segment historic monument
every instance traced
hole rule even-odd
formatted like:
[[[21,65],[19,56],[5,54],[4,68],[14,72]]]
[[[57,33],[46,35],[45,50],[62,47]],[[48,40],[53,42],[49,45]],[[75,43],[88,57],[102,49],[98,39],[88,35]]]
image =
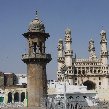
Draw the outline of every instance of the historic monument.
[[[23,54],[22,57],[23,62],[27,64],[27,85],[28,101],[28,107],[35,107],[37,109],[41,107],[42,109],[43,107],[43,100],[46,96],[47,92],[47,83],[46,68],[46,64],[50,62],[51,60],[51,55],[45,53],[45,42],[48,37],[50,37],[49,33],[45,33],[45,29],[44,25],[37,16],[37,12],[36,14],[36,18],[29,24],[28,32],[24,33],[23,36],[27,39],[28,45],[28,54]]]
[[[101,56],[97,57],[95,49],[94,42],[92,39],[89,42],[88,50],[89,54],[89,57],[85,59],[83,58],[78,59],[78,57],[73,53],[73,49],[71,48],[72,44],[71,30],[68,27],[65,31],[65,47],[62,39],[59,40],[58,45],[58,66],[57,77],[58,81],[64,81],[65,79],[72,85],[83,85],[87,86],[87,89],[90,90],[95,90],[98,92],[99,96],[100,99],[104,99],[106,100],[108,99],[107,94],[109,91],[109,69],[108,58],[109,54],[107,46],[107,40],[106,31],[104,30],[103,29],[100,33],[100,44],[101,50],[99,55]],[[66,76],[62,73],[65,72],[66,72]],[[105,93],[102,92],[106,91],[105,92]]]

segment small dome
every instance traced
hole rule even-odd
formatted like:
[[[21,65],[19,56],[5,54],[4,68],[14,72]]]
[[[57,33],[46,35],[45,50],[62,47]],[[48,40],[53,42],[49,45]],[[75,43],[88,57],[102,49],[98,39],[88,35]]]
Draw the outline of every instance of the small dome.
[[[89,42],[93,42],[95,41],[91,38]]]
[[[41,20],[37,17],[37,13],[36,16],[36,18],[34,20],[30,22],[28,30],[30,32],[40,32],[44,33],[45,32],[45,28],[43,23],[41,22],[43,21],[39,21]]]
[[[100,35],[102,35],[106,34],[106,31],[105,30],[101,30]]]
[[[71,34],[71,31],[68,27],[65,31],[65,34]]]
[[[59,39],[58,43],[59,43],[63,44],[63,40],[61,39]]]

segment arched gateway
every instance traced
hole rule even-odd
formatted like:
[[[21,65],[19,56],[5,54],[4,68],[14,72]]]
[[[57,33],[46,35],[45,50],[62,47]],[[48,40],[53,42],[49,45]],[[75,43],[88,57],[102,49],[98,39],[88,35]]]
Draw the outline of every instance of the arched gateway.
[[[94,90],[96,86],[97,85],[93,82],[89,80],[86,81],[82,84],[85,86],[87,86],[87,90]]]

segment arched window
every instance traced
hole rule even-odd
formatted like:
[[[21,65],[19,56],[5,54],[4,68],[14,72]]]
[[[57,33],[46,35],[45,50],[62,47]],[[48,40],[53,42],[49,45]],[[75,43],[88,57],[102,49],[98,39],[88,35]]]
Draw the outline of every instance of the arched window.
[[[19,102],[19,93],[17,91],[14,95],[14,102]]]
[[[21,95],[21,102],[23,102],[25,98],[25,92],[22,92]]]
[[[39,42],[39,48],[41,54],[42,52],[42,42]]]
[[[85,75],[85,70],[82,70],[82,74]]]
[[[82,84],[85,86],[87,86],[87,90],[91,90],[95,89],[96,85],[95,83],[89,80],[86,81]]]
[[[8,103],[11,103],[12,101],[12,93],[10,91],[8,94]]]
[[[75,68],[74,73],[75,74],[77,74],[77,70]]]
[[[94,73],[96,73],[96,70],[94,70]]]
[[[78,74],[81,75],[81,70],[78,70]]]

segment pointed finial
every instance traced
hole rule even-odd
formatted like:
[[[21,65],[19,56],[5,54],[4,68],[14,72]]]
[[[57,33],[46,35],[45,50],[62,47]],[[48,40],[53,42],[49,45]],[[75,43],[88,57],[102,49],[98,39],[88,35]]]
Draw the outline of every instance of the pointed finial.
[[[93,42],[93,38],[91,37],[89,42]]]
[[[36,10],[36,17],[38,17],[38,12]]]
[[[71,34],[71,30],[67,27],[65,30],[65,34]]]

